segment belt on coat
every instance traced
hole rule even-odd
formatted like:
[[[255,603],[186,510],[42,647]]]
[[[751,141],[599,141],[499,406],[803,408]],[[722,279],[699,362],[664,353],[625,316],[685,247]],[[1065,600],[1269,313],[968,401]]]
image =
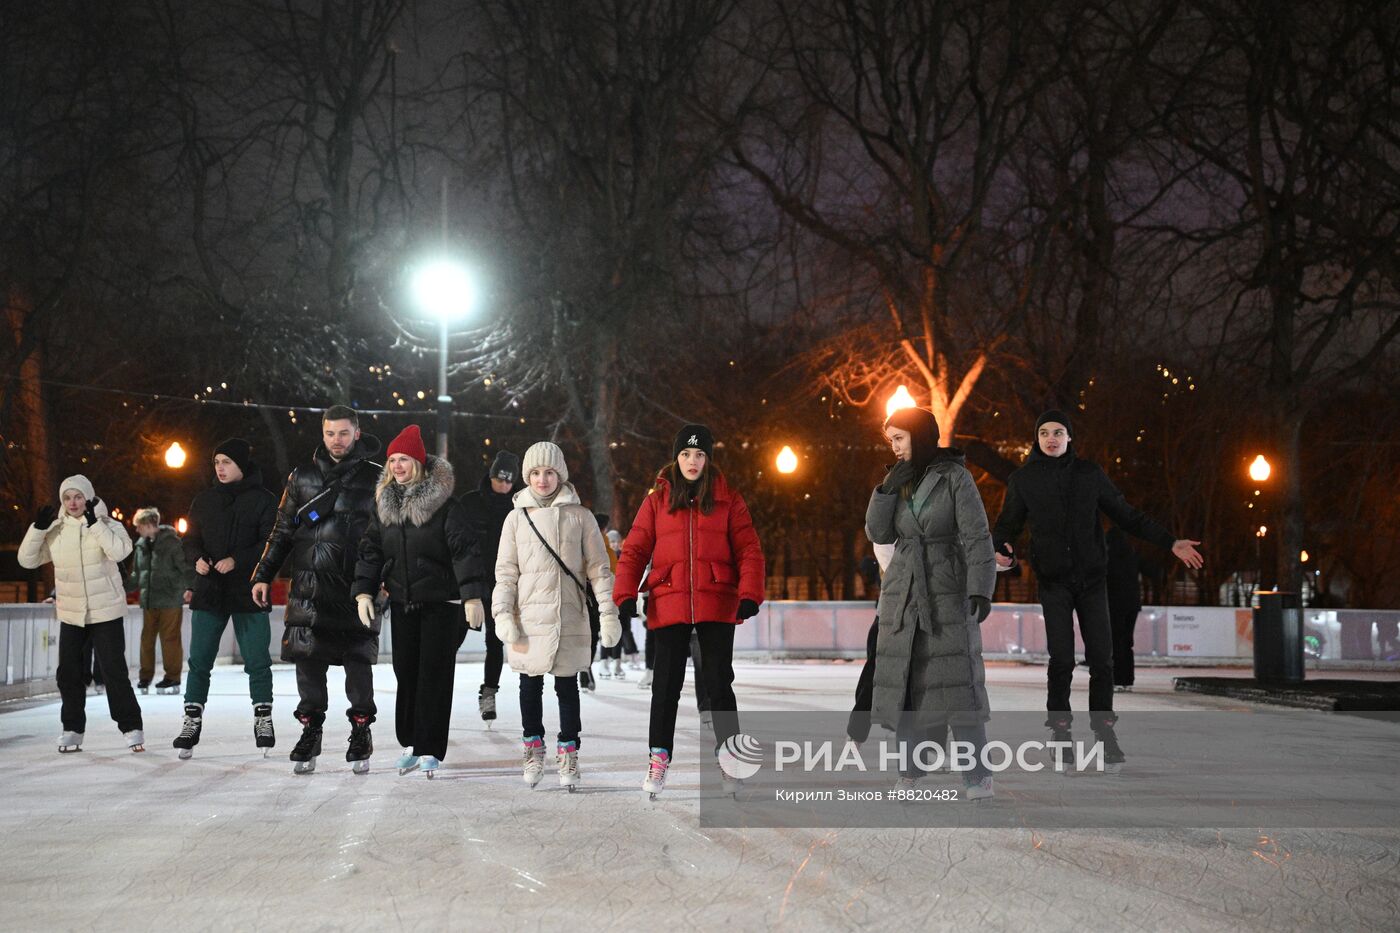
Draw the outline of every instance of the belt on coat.
[[[899,536],[896,545],[896,554],[904,553],[916,562],[916,570],[911,585],[910,594],[915,599],[920,627],[929,635],[937,635],[932,597],[928,587],[927,568],[927,550],[930,545],[956,543],[960,542],[957,535],[920,535],[916,536]],[[894,632],[901,632],[904,626],[904,614],[901,610],[895,625]]]

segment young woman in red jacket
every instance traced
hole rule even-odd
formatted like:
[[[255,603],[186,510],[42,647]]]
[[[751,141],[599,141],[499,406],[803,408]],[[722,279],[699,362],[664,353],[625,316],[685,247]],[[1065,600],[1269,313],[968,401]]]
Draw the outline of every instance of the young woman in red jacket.
[[[643,790],[654,796],[663,789],[673,746],[677,709],[684,680],[692,630],[697,634],[701,653],[701,674],[711,699],[716,749],[739,731],[734,693],[732,660],[735,625],[755,615],[764,597],[764,556],[745,501],[711,462],[715,440],[707,426],[691,424],[680,430],[673,445],[673,460],[660,472],[654,487],[640,507],[619,559],[613,595],[624,627],[635,614],[639,591],[647,594],[645,625],[656,646],[649,733],[650,759]],[[727,790],[734,783],[720,771]]]

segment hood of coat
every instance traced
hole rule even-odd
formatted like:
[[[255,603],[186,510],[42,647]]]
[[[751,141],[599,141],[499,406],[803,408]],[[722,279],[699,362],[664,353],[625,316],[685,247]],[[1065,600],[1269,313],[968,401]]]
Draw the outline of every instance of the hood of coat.
[[[564,481],[548,507],[556,508],[568,505],[581,505],[581,500],[572,484]],[[531,490],[527,487],[514,494],[513,503],[515,509],[536,508],[540,507]]]
[[[334,461],[324,443],[318,443],[313,455],[313,460],[322,470],[328,480],[352,468],[360,462],[375,456],[383,450],[383,445],[377,436],[367,433],[362,433],[359,439],[346,457],[338,462]]]
[[[409,524],[420,527],[429,521],[451,496],[455,487],[455,476],[451,464],[430,454],[425,461],[423,479],[406,486],[392,481],[376,491],[376,507],[380,521],[386,525]]]

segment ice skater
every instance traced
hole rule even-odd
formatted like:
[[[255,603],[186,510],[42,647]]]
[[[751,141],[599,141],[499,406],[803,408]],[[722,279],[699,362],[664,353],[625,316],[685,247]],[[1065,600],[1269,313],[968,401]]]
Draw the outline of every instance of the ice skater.
[[[31,570],[53,562],[55,582],[55,614],[60,622],[57,682],[61,697],[62,733],[57,744],[59,753],[80,752],[84,740],[86,720],[86,693],[82,660],[85,642],[90,642],[105,683],[109,711],[132,752],[145,751],[142,714],[126,667],[125,648],[126,595],[118,563],[131,554],[132,542],[123,525],[111,517],[86,476],[76,474],[63,480],[58,489],[62,513],[52,503],[42,506],[22,540],[16,557],[20,566]]]
[[[877,609],[879,623],[872,717],[895,732],[909,759],[896,789],[908,789],[927,768],[913,753],[914,747],[951,727],[955,742],[970,743],[978,760],[962,777],[969,800],[993,796],[992,775],[980,758],[990,711],[986,690],[980,626],[990,612],[990,598],[995,585],[995,564],[985,508],[960,450],[939,447],[939,429],[932,413],[915,407],[895,411],[884,424],[885,435],[897,460],[870,498],[866,516],[866,532],[873,544],[895,544],[896,550],[883,577]]]
[[[1009,477],[1002,511],[992,530],[998,566],[1009,568],[1015,561],[1014,543],[1028,522],[1031,530],[1030,551],[1045,622],[1049,662],[1047,676],[1047,724],[1057,741],[1069,741],[1072,721],[1070,693],[1075,661],[1074,621],[1077,616],[1089,666],[1089,706],[1091,726],[1105,746],[1105,763],[1115,766],[1124,760],[1112,730],[1116,720],[1113,711],[1114,657],[1106,578],[1108,560],[1100,512],[1131,535],[1170,550],[1189,568],[1198,569],[1204,564],[1195,540],[1174,538],[1165,528],[1128,503],[1099,466],[1075,455],[1070,418],[1059,410],[1049,410],[1037,418],[1034,441],[1028,461]]]
[[[194,570],[189,668],[182,729],[172,743],[181,759],[189,759],[201,738],[212,670],[225,629],[231,621],[247,678],[255,746],[266,756],[275,743],[270,645],[271,635],[269,607],[255,603],[248,584],[276,520],[277,500],[265,487],[249,441],[235,437],[218,444],[212,457],[214,484],[197,494],[190,507],[188,526],[183,542],[185,557]]]
[[[397,738],[404,751],[397,764],[400,776],[421,769],[431,779],[446,758],[457,654],[468,629],[480,629],[486,619],[481,597],[482,576],[475,536],[462,505],[452,497],[456,478],[449,462],[427,454],[417,425],[410,425],[389,444],[386,465],[375,492],[375,510],[359,545],[354,590],[361,621],[370,627],[375,615],[374,599],[382,584],[389,592],[394,648],[392,661],[397,683],[395,723]]]
[[[622,631],[612,601],[613,579],[603,538],[591,512],[582,505],[569,477],[562,449],[548,441],[534,444],[525,453],[522,466],[527,486],[514,497],[515,507],[504,523],[495,570],[493,613],[509,665],[520,675],[519,694],[523,736],[523,780],[533,788],[542,779],[545,755],[543,708],[544,674],[552,674],[560,716],[556,760],[559,784],[572,792],[580,782],[579,755],[581,724],[578,673],[587,667],[591,651],[590,600],[596,600],[602,644],[616,645]]]
[[[253,575],[253,599],[258,606],[270,607],[269,586],[286,560],[291,559],[292,580],[286,610],[281,659],[295,663],[300,700],[295,714],[304,731],[289,756],[296,774],[312,772],[320,752],[328,701],[327,674],[329,665],[343,665],[351,731],[346,756],[356,773],[366,773],[373,750],[371,728],[377,712],[373,692],[373,667],[378,655],[378,629],[362,625],[352,593],[357,548],[374,508],[374,490],[382,468],[373,458],[383,447],[375,436],[361,433],[356,412],[339,404],[323,412],[322,437],[309,463],[296,467],[290,472],[264,552]]]
[[[483,678],[478,697],[479,715],[489,726],[497,717],[497,699],[504,654],[502,645],[495,633],[494,619],[491,614],[492,598],[495,583],[494,570],[503,524],[514,507],[513,496],[524,488],[521,477],[519,457],[503,449],[497,453],[487,473],[480,482],[479,487],[464,494],[460,499],[471,524],[479,553],[479,561],[483,574],[482,600],[486,615],[483,631],[485,654]]]
[[[148,693],[154,675],[156,643],[159,638],[164,675],[155,685],[157,693],[176,693],[180,689],[184,655],[182,641],[183,608],[192,596],[192,575],[183,555],[181,539],[175,528],[161,523],[160,512],[153,507],[138,509],[132,521],[138,535],[134,545],[134,568],[129,584],[137,594],[143,617],[137,687],[142,694]]]
[[[649,760],[643,790],[654,798],[663,790],[673,752],[676,719],[693,632],[698,635],[701,660],[697,673],[708,693],[716,751],[740,730],[733,686],[733,645],[736,625],[757,614],[765,593],[764,555],[745,500],[713,462],[715,439],[706,425],[692,424],[683,427],[672,444],[672,459],[658,474],[652,492],[643,500],[624,544],[613,594],[623,620],[634,618],[639,592],[647,591],[646,628],[655,653],[649,728]],[[715,761],[725,791],[732,792],[738,785]]]

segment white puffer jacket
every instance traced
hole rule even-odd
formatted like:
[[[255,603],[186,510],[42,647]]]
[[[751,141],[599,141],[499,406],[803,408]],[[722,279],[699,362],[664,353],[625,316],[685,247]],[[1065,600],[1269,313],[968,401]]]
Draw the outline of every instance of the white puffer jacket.
[[[83,516],[73,517],[63,513],[43,532],[31,524],[21,543],[17,558],[20,566],[35,570],[51,560],[54,565],[56,614],[61,622],[78,626],[115,620],[125,616],[127,603],[118,563],[133,551],[131,538],[121,523],[109,517],[105,504],[99,502],[95,510],[97,521],[89,528]]]
[[[526,675],[574,676],[591,663],[591,635],[583,591],[566,575],[524,518],[527,506],[532,522],[579,580],[588,584],[597,598],[603,619],[615,619],[617,610],[612,601],[613,575],[604,538],[591,511],[582,506],[573,485],[565,483],[549,507],[539,508],[528,488],[513,498],[515,507],[503,524],[495,571],[492,611],[496,619],[519,623],[524,639],[504,645],[511,669]]]

